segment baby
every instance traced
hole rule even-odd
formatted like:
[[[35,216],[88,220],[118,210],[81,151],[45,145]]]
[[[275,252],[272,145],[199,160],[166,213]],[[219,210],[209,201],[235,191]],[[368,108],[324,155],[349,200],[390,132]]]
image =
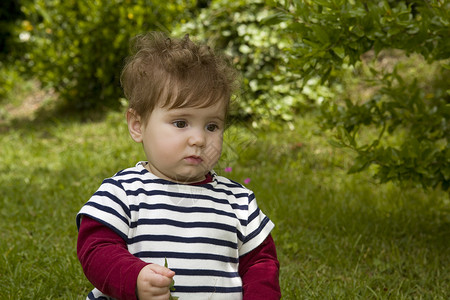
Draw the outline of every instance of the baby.
[[[127,119],[129,132],[133,140],[142,144],[147,159],[106,179],[77,215],[78,236],[77,253],[85,274],[95,287],[86,299],[168,299],[173,296],[181,300],[196,299],[277,299],[281,297],[278,277],[279,267],[274,242],[270,234],[274,225],[259,209],[253,192],[238,183],[216,174],[212,169],[220,158],[229,103],[236,84],[236,72],[225,59],[206,46],[193,43],[187,35],[181,39],[168,38],[164,33],[151,33],[135,37],[132,56],[128,59],[121,76],[121,82],[129,104]]]

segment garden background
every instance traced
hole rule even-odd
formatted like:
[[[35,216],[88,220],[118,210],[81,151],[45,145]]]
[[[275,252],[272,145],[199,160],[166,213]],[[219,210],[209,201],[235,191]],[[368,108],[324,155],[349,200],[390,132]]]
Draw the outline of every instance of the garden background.
[[[76,213],[95,191],[103,179],[144,159],[142,149],[129,139],[124,114],[126,107],[118,79],[128,50],[130,38],[142,32],[157,30],[180,36],[189,33],[194,40],[206,42],[229,56],[242,75],[242,86],[235,98],[225,139],[223,157],[215,170],[254,189],[260,206],[276,225],[273,233],[281,265],[280,280],[284,299],[450,299],[450,200],[450,150],[448,142],[450,135],[450,2],[442,0],[414,1],[359,1],[345,0],[263,1],[196,0],[180,1],[118,0],[3,0],[0,11],[0,299],[83,299],[92,287],[85,278],[76,257]]]

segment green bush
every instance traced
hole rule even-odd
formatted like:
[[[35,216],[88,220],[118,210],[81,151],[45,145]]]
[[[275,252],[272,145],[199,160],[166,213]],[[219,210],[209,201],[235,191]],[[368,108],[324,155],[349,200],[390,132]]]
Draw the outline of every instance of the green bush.
[[[4,100],[12,90],[14,82],[14,72],[10,70],[9,65],[17,53],[19,46],[18,38],[15,38],[15,33],[19,20],[22,16],[21,15],[19,1],[7,0],[3,0],[0,9],[0,101]]]
[[[317,80],[305,80],[288,67],[287,62],[290,54],[285,51],[293,46],[293,40],[289,37],[280,34],[285,28],[285,24],[273,24],[264,21],[276,14],[278,10],[272,6],[266,4],[264,0],[246,1],[217,0],[212,2],[209,8],[202,11],[197,18],[179,26],[174,30],[177,35],[188,33],[201,40],[205,40],[216,49],[223,51],[232,57],[234,65],[242,72],[242,91],[232,115],[242,118],[252,117],[256,124],[268,125],[273,120],[291,121],[295,114],[309,108],[325,98],[331,98],[333,94]]]
[[[80,110],[91,109],[102,107],[119,107],[119,99],[122,94],[119,82],[119,77],[124,58],[128,55],[129,43],[130,38],[140,33],[155,30],[170,31],[173,23],[181,20],[190,14],[190,8],[194,8],[194,1],[189,1],[109,0],[86,1],[68,0],[35,0],[35,2],[22,8],[29,22],[32,26],[31,36],[29,40],[30,52],[26,55],[28,67],[31,71],[44,85],[54,88],[70,107]]]
[[[291,121],[295,114],[312,107],[321,107],[324,127],[334,130],[337,139],[335,144],[353,149],[358,155],[350,172],[358,172],[374,164],[377,178],[383,182],[393,180],[417,182],[426,187],[450,188],[450,165],[448,139],[450,135],[450,95],[448,81],[450,50],[449,28],[450,24],[450,2],[441,0],[419,1],[356,1],[334,0],[279,1],[271,0],[240,1],[214,0],[195,17],[193,13],[205,3],[142,0],[86,1],[35,0],[33,4],[22,8],[32,28],[27,59],[30,70],[45,84],[51,86],[72,106],[77,108],[116,107],[121,93],[118,80],[119,71],[128,52],[128,39],[137,33],[156,29],[169,31],[178,36],[188,32],[200,40],[208,40],[215,48],[222,49],[230,55],[243,76],[243,91],[233,115],[242,118],[252,117],[258,124],[274,124],[273,120]],[[438,65],[426,79],[394,63],[391,68],[373,69],[362,57],[368,53],[374,53],[374,62],[388,49],[399,49],[408,55],[415,54],[423,57],[425,66]],[[366,98],[348,94],[350,78],[361,76],[361,71],[365,67],[370,97]],[[375,137],[370,140],[368,132],[375,132]],[[175,20],[182,24],[173,29]],[[395,144],[389,141],[397,136]]]
[[[433,64],[438,66],[428,79],[417,73],[401,74],[399,63],[394,63],[390,68],[370,69],[371,95],[369,99],[357,99],[349,94],[342,103],[333,99],[323,102],[322,110],[326,127],[335,129],[338,145],[354,149],[358,156],[350,172],[358,172],[372,165],[376,166],[375,176],[382,182],[393,180],[419,183],[426,187],[450,188],[450,151],[448,140],[450,133],[450,92],[448,83],[450,50],[450,2],[435,0],[425,1],[361,1],[324,0],[286,1],[286,5],[277,4],[279,13],[265,21],[274,24],[287,24],[286,30],[280,31],[277,26],[272,28],[286,39],[290,38],[294,41],[289,50],[289,70],[299,76],[310,77],[319,76],[330,85],[337,82],[345,85],[346,76],[358,76],[363,54],[372,51],[379,60],[383,49],[400,49],[408,55],[418,54],[431,69]],[[367,131],[378,131],[377,137],[367,141]],[[386,140],[394,135],[400,138],[397,143],[391,144]],[[348,73],[349,67],[355,73]]]
[[[450,76],[450,72],[442,69],[439,63],[427,64],[421,56],[414,55],[409,58],[401,57],[402,62],[396,62],[394,70],[385,73],[380,79],[368,81],[374,71],[379,75],[383,73],[378,67],[368,67],[376,64],[370,62],[358,67],[360,79],[359,89],[365,89],[365,93],[370,95],[367,100],[363,100],[361,95],[347,95],[344,106],[337,103],[326,103],[322,108],[325,128],[336,128],[336,137],[339,141],[338,146],[345,146],[357,151],[358,155],[354,164],[349,171],[354,172],[362,171],[372,165],[376,165],[376,172],[375,177],[384,182],[392,180],[399,181],[420,183],[425,187],[435,187],[442,185],[444,189],[448,189],[450,174],[450,149],[447,141],[450,134],[449,123],[450,116],[449,97],[447,93],[445,80]],[[365,135],[372,130],[377,133],[370,140]]]

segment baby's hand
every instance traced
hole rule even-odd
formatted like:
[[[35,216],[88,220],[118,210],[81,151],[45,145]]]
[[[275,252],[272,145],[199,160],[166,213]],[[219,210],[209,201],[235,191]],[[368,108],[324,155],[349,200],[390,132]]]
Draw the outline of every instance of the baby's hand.
[[[170,291],[169,289],[175,272],[174,272],[167,268],[156,264],[149,264],[142,269],[139,274],[137,280],[137,295],[139,300],[152,300],[156,299],[165,300],[169,299],[170,295]]]

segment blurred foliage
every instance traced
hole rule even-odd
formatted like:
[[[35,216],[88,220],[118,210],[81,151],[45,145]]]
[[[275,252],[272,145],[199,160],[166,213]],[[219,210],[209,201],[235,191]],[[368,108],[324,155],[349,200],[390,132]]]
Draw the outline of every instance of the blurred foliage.
[[[195,9],[194,1],[111,0],[80,1],[76,0],[34,0],[30,5],[22,6],[26,19],[22,25],[28,39],[29,51],[26,55],[26,68],[44,84],[55,89],[71,108],[79,110],[92,109],[102,107],[119,107],[118,99],[122,93],[119,82],[120,70],[128,53],[130,38],[140,33],[154,30],[165,31],[170,31],[173,23],[177,21],[182,21],[192,13],[191,9]]]
[[[408,53],[421,53],[429,62],[450,58],[449,22],[450,2],[441,0],[419,1],[370,1],[320,0],[286,1],[268,1],[278,8],[277,13],[264,20],[265,24],[285,24],[286,29],[278,33],[293,41],[292,47],[288,49],[291,53],[289,62],[290,68],[305,76],[315,76],[320,75],[324,81],[334,70],[339,69],[348,64],[353,65],[360,60],[360,56],[366,52],[373,49],[377,54],[383,49],[402,49]]]
[[[288,66],[288,54],[285,50],[294,47],[293,38],[279,34],[285,30],[285,24],[275,24],[263,23],[264,20],[274,15],[278,11],[275,7],[267,5],[264,0],[246,1],[217,0],[212,2],[209,8],[202,11],[196,19],[177,27],[174,31],[177,36],[188,33],[200,40],[206,41],[214,48],[225,52],[233,59],[233,63],[242,72],[242,90],[232,115],[242,118],[253,118],[255,125],[274,125],[273,120],[291,121],[295,114],[315,106],[319,102],[332,97],[333,93],[317,79],[306,80]]]
[[[210,42],[216,48],[223,49],[231,56],[243,75],[243,93],[238,103],[238,112],[244,116],[250,116],[260,124],[274,124],[273,120],[289,121],[296,114],[309,107],[320,107],[324,128],[334,130],[337,138],[331,142],[339,147],[348,147],[356,151],[358,155],[350,172],[362,171],[372,165],[377,165],[375,177],[382,182],[394,180],[419,183],[426,187],[450,188],[450,152],[447,140],[450,134],[449,115],[449,90],[448,77],[450,46],[449,16],[450,3],[438,0],[424,1],[346,1],[342,0],[264,1],[235,1],[217,0],[196,19],[177,28],[177,32],[188,32]],[[399,49],[408,55],[418,53],[426,60],[420,63],[430,66],[436,61],[439,65],[431,76],[422,81],[414,74],[403,74],[397,65],[398,61],[391,61],[389,68],[369,68],[370,74],[366,79],[371,85],[366,87],[370,92],[370,97],[365,99],[346,94],[351,87],[347,76],[354,77],[366,62],[362,62],[363,55],[372,52],[374,61],[380,58],[381,52],[389,49]],[[387,137],[397,135],[396,143],[386,143]]]
[[[357,157],[349,172],[359,172],[370,167],[381,182],[396,181],[419,183],[426,187],[450,188],[450,151],[448,146],[450,109],[449,73],[450,65],[450,2],[442,0],[415,1],[373,0],[267,0],[239,1],[222,0],[204,1],[97,0],[93,1],[59,0],[23,0],[22,9],[25,19],[20,25],[20,39],[28,51],[19,62],[20,70],[38,78],[45,85],[51,87],[71,106],[79,110],[103,107],[117,107],[122,94],[119,83],[119,72],[128,53],[129,39],[138,33],[154,30],[164,30],[178,37],[188,32],[195,39],[205,41],[228,54],[242,74],[242,90],[232,114],[239,119],[250,119],[254,126],[268,126],[273,129],[279,120],[290,123],[294,116],[310,109],[319,109],[323,127],[335,133],[334,145],[355,150]],[[392,60],[385,67],[376,64],[393,50],[401,51],[406,57]],[[424,68],[401,65],[405,61],[416,63]],[[11,83],[12,76],[2,81]]]
[[[11,70],[6,68],[5,64],[1,61],[0,62],[0,104],[4,98],[5,99],[10,92],[12,90],[15,83],[14,77],[17,73],[12,72]]]
[[[437,0],[423,1],[368,1],[312,0],[308,1],[283,1],[276,4],[279,12],[264,20],[266,24],[286,24],[286,29],[278,34],[293,41],[288,62],[291,71],[305,77],[318,76],[329,84],[340,82],[346,91],[344,76],[355,76],[347,71],[361,68],[363,54],[373,50],[375,59],[379,58],[385,49],[402,49],[407,55],[419,54],[430,68],[433,63],[439,65],[430,78],[421,78],[421,74],[402,74],[400,61],[382,69],[369,68],[372,93],[368,99],[356,99],[350,95],[341,102],[334,99],[321,104],[325,127],[335,130],[336,136],[335,145],[348,147],[356,151],[358,155],[350,172],[359,172],[372,165],[376,166],[375,177],[382,182],[395,181],[419,183],[426,187],[450,188],[450,150],[448,142],[450,135],[450,92],[449,88],[450,28],[450,2]],[[375,138],[365,141],[370,128],[378,132]],[[399,138],[393,145],[386,140],[394,134]]]
[[[0,80],[0,101],[7,96],[8,92],[12,90],[15,79],[13,71],[7,69],[6,64],[10,61],[14,51],[18,49],[18,44],[14,36],[15,30],[18,20],[22,17],[20,9],[20,4],[18,0],[3,0],[0,4]]]
[[[337,146],[345,146],[357,151],[358,157],[349,172],[358,172],[367,168],[372,164],[377,165],[376,177],[382,182],[393,180],[418,182],[427,187],[435,187],[442,184],[444,189],[448,189],[450,174],[450,149],[448,143],[450,132],[450,99],[447,91],[450,72],[442,68],[438,62],[428,66],[420,55],[407,58],[401,58],[401,62],[397,62],[391,71],[379,70],[374,62],[367,62],[363,67],[357,68],[360,81],[366,84],[362,87],[367,90],[372,89],[366,101],[349,94],[343,106],[338,103],[325,103],[322,107],[325,128],[335,128],[336,136],[338,141]],[[373,128],[377,135],[369,139],[365,136]],[[417,65],[402,65],[407,60]],[[355,75],[355,70],[350,73]],[[433,71],[430,75],[429,69]]]

